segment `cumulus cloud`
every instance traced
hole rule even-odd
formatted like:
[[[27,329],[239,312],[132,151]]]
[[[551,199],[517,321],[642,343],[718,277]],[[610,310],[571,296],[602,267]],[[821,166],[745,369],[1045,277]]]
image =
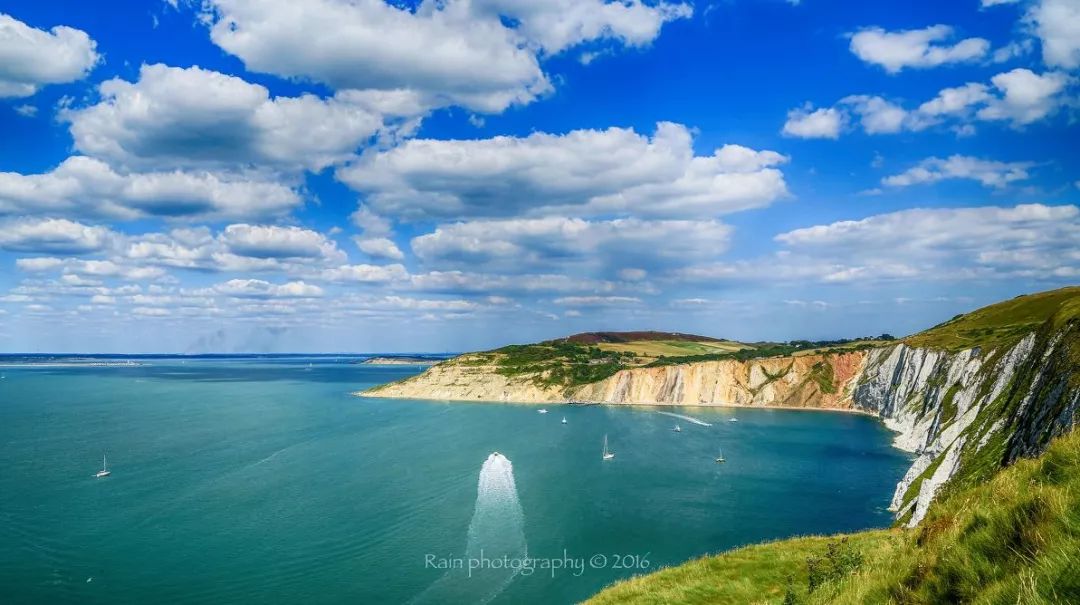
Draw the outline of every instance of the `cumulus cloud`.
[[[82,79],[101,59],[96,51],[96,43],[86,32],[66,26],[57,26],[48,31],[34,28],[8,15],[0,13],[0,97],[27,97],[33,95],[44,85],[66,83]]]
[[[920,184],[927,184],[949,179],[964,179],[975,180],[987,187],[1001,188],[1015,181],[1027,180],[1030,176],[1028,171],[1034,164],[1030,162],[1005,162],[985,160],[968,156],[954,155],[944,159],[934,157],[925,159],[916,166],[900,174],[887,177],[882,180],[883,184],[893,187],[903,187]]]
[[[638,1],[573,0],[510,2],[503,0],[451,0],[445,3],[426,0],[413,10],[376,0],[316,0],[299,5],[285,0],[211,0],[206,15],[213,43],[244,61],[249,70],[318,81],[337,89],[362,89],[411,92],[427,106],[460,105],[479,112],[499,112],[514,104],[525,104],[552,89],[539,59],[585,42],[607,40],[636,47],[653,41],[664,22],[691,15],[690,5],[661,2],[651,6]]]
[[[304,168],[317,170],[348,157],[384,127],[382,115],[365,104],[370,98],[345,95],[324,99],[311,95],[271,98],[267,88],[229,75],[197,67],[181,68],[158,64],[142,66],[136,83],[114,78],[99,85],[100,101],[88,107],[65,110],[60,116],[69,122],[76,150],[114,164],[139,169],[167,167],[240,168],[265,165],[291,169]]]
[[[885,281],[997,279],[1019,278],[1056,280],[1080,277],[1080,207],[1031,204],[1008,207],[942,208],[913,209],[798,229],[775,236],[787,249],[765,257],[726,263],[711,263],[678,270],[675,277],[686,281],[709,282],[749,282],[786,280],[827,283],[873,283]]]
[[[324,290],[317,286],[298,281],[276,284],[256,279],[234,279],[213,286],[207,293],[211,293],[240,298],[317,298],[323,296]]]
[[[284,214],[301,203],[299,195],[292,189],[275,181],[258,180],[259,177],[203,171],[171,171],[136,173],[118,173],[103,161],[82,156],[72,156],[50,172],[26,175],[12,172],[0,172],[0,214],[66,214],[131,219],[153,216],[196,219],[257,218]]]
[[[478,140],[411,140],[389,151],[366,154],[359,162],[338,170],[338,178],[365,194],[369,211],[413,218],[432,216],[498,217],[526,213],[538,214],[557,212],[569,215],[616,213],[662,216],[712,216],[767,205],[788,194],[782,172],[776,168],[788,158],[772,151],[758,151],[735,145],[724,146],[709,156],[694,156],[690,131],[680,124],[660,123],[651,139],[630,129],[578,130],[561,135],[537,133],[524,137],[503,136]]]
[[[1069,85],[1075,83],[1076,79],[1063,73],[1052,72],[1040,75],[1026,69],[1020,68],[994,76],[991,80],[993,84],[1001,93],[1000,97],[992,99],[976,114],[981,120],[1008,120],[1015,126],[1027,125],[1045,118],[1057,112],[1062,106],[1065,100],[1062,94]]]
[[[395,260],[399,261],[404,259],[404,254],[393,241],[387,238],[366,238],[356,237],[355,242],[360,251],[372,258],[378,259]]]
[[[790,110],[787,119],[782,129],[782,135],[800,138],[819,138],[838,139],[845,123],[845,114],[836,108],[826,108],[814,109],[810,107]]]
[[[1041,40],[1043,59],[1048,66],[1074,70],[1080,66],[1080,6],[1073,0],[1041,0],[1033,5],[1026,16],[1027,21],[1033,24],[1035,33]]]
[[[425,264],[438,267],[486,267],[519,272],[531,267],[549,269],[559,265],[565,270],[585,266],[616,272],[621,269],[682,264],[692,259],[715,256],[727,248],[732,228],[716,221],[691,221],[683,220],[649,221],[638,219],[595,221],[557,217],[534,219],[515,219],[466,222],[440,226],[432,233],[412,239],[413,251]]]
[[[20,219],[6,221],[0,225],[0,248],[8,251],[72,254],[83,254],[104,250],[117,238],[117,234],[104,227],[86,225],[66,219]]]
[[[954,37],[953,28],[945,25],[935,25],[924,29],[889,32],[879,27],[865,28],[851,35],[850,50],[863,61],[883,67],[888,73],[897,74],[905,68],[928,68],[950,63],[966,62],[980,59],[988,53],[990,45],[987,40],[980,38],[967,38],[952,44],[946,43]]]
[[[318,232],[293,226],[286,226],[236,224],[227,226],[219,239],[230,252],[243,256],[259,258],[295,259],[296,258],[345,260],[345,255],[337,248],[336,244]]]
[[[166,275],[165,271],[158,267],[141,267],[121,264],[108,260],[87,260],[74,258],[37,257],[33,258],[21,258],[16,260],[16,265],[20,270],[33,273],[58,271],[65,275],[103,277],[109,277],[137,281],[158,279]]]
[[[1077,82],[1077,78],[1061,72],[1035,73],[1023,67],[993,76],[989,85],[974,82],[941,90],[936,97],[911,110],[880,96],[852,95],[840,100],[834,107],[815,110],[803,109],[792,110],[783,131],[785,135],[807,138],[837,138],[847,123],[855,118],[866,134],[889,134],[908,131],[919,131],[938,124],[950,124],[958,134],[970,134],[974,128],[972,121],[1004,121],[1016,129],[1050,118],[1071,102],[1070,90]]]
[[[356,265],[344,265],[327,269],[320,274],[318,278],[332,282],[379,283],[385,283],[404,280],[409,278],[409,274],[406,268],[400,264],[381,265],[360,264]]]

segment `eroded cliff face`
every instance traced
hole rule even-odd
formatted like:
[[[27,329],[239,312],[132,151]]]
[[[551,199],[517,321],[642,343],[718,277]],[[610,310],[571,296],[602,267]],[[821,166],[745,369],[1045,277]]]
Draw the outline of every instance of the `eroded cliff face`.
[[[1080,371],[1075,360],[1080,338],[1076,324],[1032,332],[1013,345],[994,350],[970,349],[953,353],[913,348],[903,344],[869,352],[852,393],[853,406],[881,417],[888,427],[898,432],[894,445],[918,455],[895,491],[891,506],[899,520],[910,527],[921,521],[934,498],[947,484],[962,487],[982,479],[984,475],[1021,456],[1039,455],[1054,437],[1065,433],[1077,423],[1080,404]]]
[[[911,467],[896,488],[891,506],[900,522],[912,526],[921,521],[934,498],[946,485],[978,480],[979,473],[1043,451],[1053,437],[1067,432],[1077,422],[1080,403],[1080,369],[1076,366],[1080,347],[1080,326],[1074,323],[1058,326],[1050,324],[1007,347],[990,350],[974,348],[953,353],[901,344],[871,350],[739,361],[729,360],[624,370],[602,381],[567,389],[527,377],[503,377],[487,358],[467,355],[437,365],[416,377],[369,390],[366,396],[456,400],[549,403],[579,401],[609,404],[782,407],[852,410],[877,415],[896,433],[895,445],[916,455]]]
[[[830,355],[809,355],[742,361],[730,360],[703,362],[691,364],[624,370],[605,380],[571,389],[570,397],[576,400],[614,404],[714,406],[741,406],[852,409],[851,388],[859,375],[866,356],[865,351]]]

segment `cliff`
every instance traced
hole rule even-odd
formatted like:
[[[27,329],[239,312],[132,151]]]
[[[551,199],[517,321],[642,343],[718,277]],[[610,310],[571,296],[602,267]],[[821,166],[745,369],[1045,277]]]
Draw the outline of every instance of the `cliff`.
[[[363,396],[546,403],[579,401],[609,404],[782,407],[857,411],[877,415],[896,434],[895,445],[917,456],[896,489],[891,506],[900,522],[912,526],[922,521],[932,500],[947,486],[957,488],[977,483],[1018,458],[1040,454],[1052,438],[1065,433],[1076,423],[1080,396],[1080,288],[1070,288],[1014,299],[964,315],[897,343],[857,349],[742,360],[722,359],[683,364],[620,368],[619,358],[577,356],[575,374],[565,372],[546,356],[539,361],[531,350],[523,362],[507,362],[521,351],[468,354],[436,365],[416,377],[369,390]],[[580,375],[587,379],[576,384],[571,378]]]

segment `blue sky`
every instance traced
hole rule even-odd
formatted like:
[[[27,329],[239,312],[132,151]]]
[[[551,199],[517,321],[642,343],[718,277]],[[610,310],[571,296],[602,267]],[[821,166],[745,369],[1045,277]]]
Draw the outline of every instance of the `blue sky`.
[[[432,2],[233,0],[132,2],[106,9],[86,2],[6,2],[0,13],[0,352],[459,351],[595,330],[666,329],[748,340],[848,337],[916,331],[963,311],[1014,295],[1077,283],[1080,272],[1080,144],[1080,3],[1075,0],[982,0],[888,3],[764,0],[683,3],[591,0],[451,0]]]

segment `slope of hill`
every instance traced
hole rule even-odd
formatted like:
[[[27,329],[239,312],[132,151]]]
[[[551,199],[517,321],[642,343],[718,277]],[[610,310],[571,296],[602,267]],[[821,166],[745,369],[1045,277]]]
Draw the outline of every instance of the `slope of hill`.
[[[805,537],[752,546],[695,561],[615,584],[586,603],[596,605],[632,603],[651,604],[687,603],[732,604],[756,603],[843,604],[888,603],[934,604],[939,603],[1080,603],[1080,431],[1057,440],[1039,459],[1024,460],[1000,472],[982,484],[954,491],[932,507],[919,528],[871,531],[832,537]]]

